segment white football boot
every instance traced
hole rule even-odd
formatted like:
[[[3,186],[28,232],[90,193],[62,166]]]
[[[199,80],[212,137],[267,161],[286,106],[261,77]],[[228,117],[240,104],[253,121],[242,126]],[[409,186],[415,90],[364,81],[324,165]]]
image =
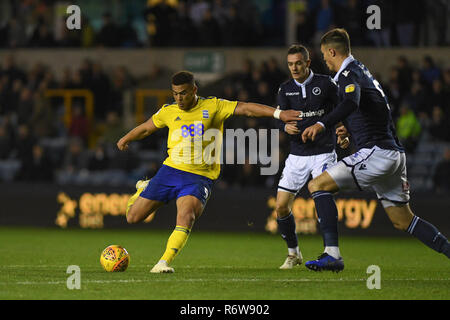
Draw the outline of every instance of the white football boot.
[[[284,269],[284,270],[288,269],[292,269],[293,267],[297,265],[301,265],[303,260],[302,257],[301,253],[298,255],[288,255],[284,263],[278,268],[280,269]]]
[[[174,273],[174,269],[173,268],[168,266],[167,262],[163,260],[161,260],[149,271],[152,273]]]

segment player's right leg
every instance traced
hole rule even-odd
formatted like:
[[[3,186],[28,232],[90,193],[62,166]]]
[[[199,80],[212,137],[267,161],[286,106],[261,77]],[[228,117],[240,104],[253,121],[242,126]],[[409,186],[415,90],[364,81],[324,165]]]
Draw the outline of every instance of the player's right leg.
[[[338,213],[333,194],[344,189],[350,190],[361,189],[361,181],[356,180],[358,175],[354,173],[356,168],[370,157],[373,153],[371,149],[362,149],[356,153],[343,159],[335,164],[330,166],[321,174],[309,182],[308,188],[315,203],[319,224],[323,239],[324,245],[324,252],[315,260],[306,262],[305,266],[312,270],[319,271],[321,270],[340,271],[344,269],[344,264],[340,252],[338,240],[338,230],[337,226],[338,218]],[[363,186],[369,185],[369,181],[362,181],[366,183]]]
[[[344,263],[339,251],[337,221],[338,223],[338,213],[333,194],[340,189],[334,180],[326,170],[320,175],[309,182],[308,188],[315,203],[320,228],[322,235],[324,247],[324,252],[315,260],[308,261],[304,264],[308,269],[316,271],[328,270],[338,272],[344,270]]]

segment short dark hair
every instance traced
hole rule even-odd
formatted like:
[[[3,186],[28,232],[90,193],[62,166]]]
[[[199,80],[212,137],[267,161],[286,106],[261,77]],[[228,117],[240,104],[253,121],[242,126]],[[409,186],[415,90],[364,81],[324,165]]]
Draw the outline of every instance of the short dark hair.
[[[195,85],[194,74],[188,71],[179,71],[172,76],[172,83],[173,85],[177,85],[188,84]]]
[[[295,54],[299,53],[303,55],[304,60],[309,60],[309,52],[305,46],[298,44],[294,44],[290,46],[288,50],[287,55]]]
[[[342,28],[337,28],[329,31],[322,36],[321,40],[320,45],[331,45],[334,49],[342,54],[349,55],[351,50],[350,47],[350,38],[346,30]]]

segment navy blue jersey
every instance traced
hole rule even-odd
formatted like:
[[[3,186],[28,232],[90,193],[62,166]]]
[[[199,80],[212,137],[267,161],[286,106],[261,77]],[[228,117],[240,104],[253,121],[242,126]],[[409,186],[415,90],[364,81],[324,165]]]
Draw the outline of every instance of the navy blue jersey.
[[[323,116],[330,112],[336,105],[338,101],[338,89],[334,81],[328,76],[315,74],[311,70],[309,77],[301,84],[292,79],[281,84],[277,97],[277,103],[281,110],[293,109],[302,111],[300,116],[303,120],[297,122],[300,133],[296,135],[289,135],[290,139],[290,153],[294,155],[303,156],[315,155],[332,152],[335,147],[336,140],[334,127],[329,127],[317,137],[315,141],[309,141],[303,143],[301,137],[303,130],[321,120]],[[285,124],[281,121],[277,121],[278,128],[284,131]]]
[[[351,135],[352,140],[357,150],[364,148],[370,148],[376,145],[383,149],[395,150],[404,152],[404,150],[396,135],[388,101],[379,83],[362,63],[349,56],[343,63],[339,71],[333,79],[338,83],[340,104],[333,111],[325,117],[323,122],[326,127],[330,126],[332,127],[341,120]]]

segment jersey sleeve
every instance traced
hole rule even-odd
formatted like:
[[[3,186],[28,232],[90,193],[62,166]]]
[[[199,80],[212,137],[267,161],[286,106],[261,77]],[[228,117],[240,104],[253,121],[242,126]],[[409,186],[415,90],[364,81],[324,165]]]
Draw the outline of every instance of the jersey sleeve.
[[[164,110],[166,105],[163,105],[152,117],[153,123],[154,123],[156,127],[161,128],[166,127],[167,125],[165,117],[165,113]]]
[[[330,127],[335,125],[346,118],[359,107],[361,88],[357,76],[351,71],[344,74],[345,70],[339,77],[339,89],[340,103],[328,114],[323,117],[320,122],[326,127]]]
[[[339,90],[336,82],[330,77],[329,78],[329,95],[328,93],[329,100],[334,109],[338,103],[339,101]]]
[[[339,93],[343,101],[344,100],[350,100],[359,106],[360,99],[361,93],[361,89],[357,75],[351,70],[346,76],[341,73],[339,80]]]
[[[277,107],[279,106],[281,110],[287,110],[289,107],[289,102],[284,91],[282,86],[280,86],[276,97]]]
[[[217,116],[221,119],[225,120],[234,114],[234,112],[236,108],[238,102],[236,101],[231,101],[224,99],[217,98],[216,102],[217,110]]]
[[[289,102],[284,91],[282,86],[280,86],[278,90],[278,91],[276,99],[277,105],[277,109],[278,107],[282,110],[287,110],[289,107]],[[274,119],[273,121],[275,125],[275,127],[282,131],[283,133],[285,130],[285,123],[282,121],[278,119]]]

